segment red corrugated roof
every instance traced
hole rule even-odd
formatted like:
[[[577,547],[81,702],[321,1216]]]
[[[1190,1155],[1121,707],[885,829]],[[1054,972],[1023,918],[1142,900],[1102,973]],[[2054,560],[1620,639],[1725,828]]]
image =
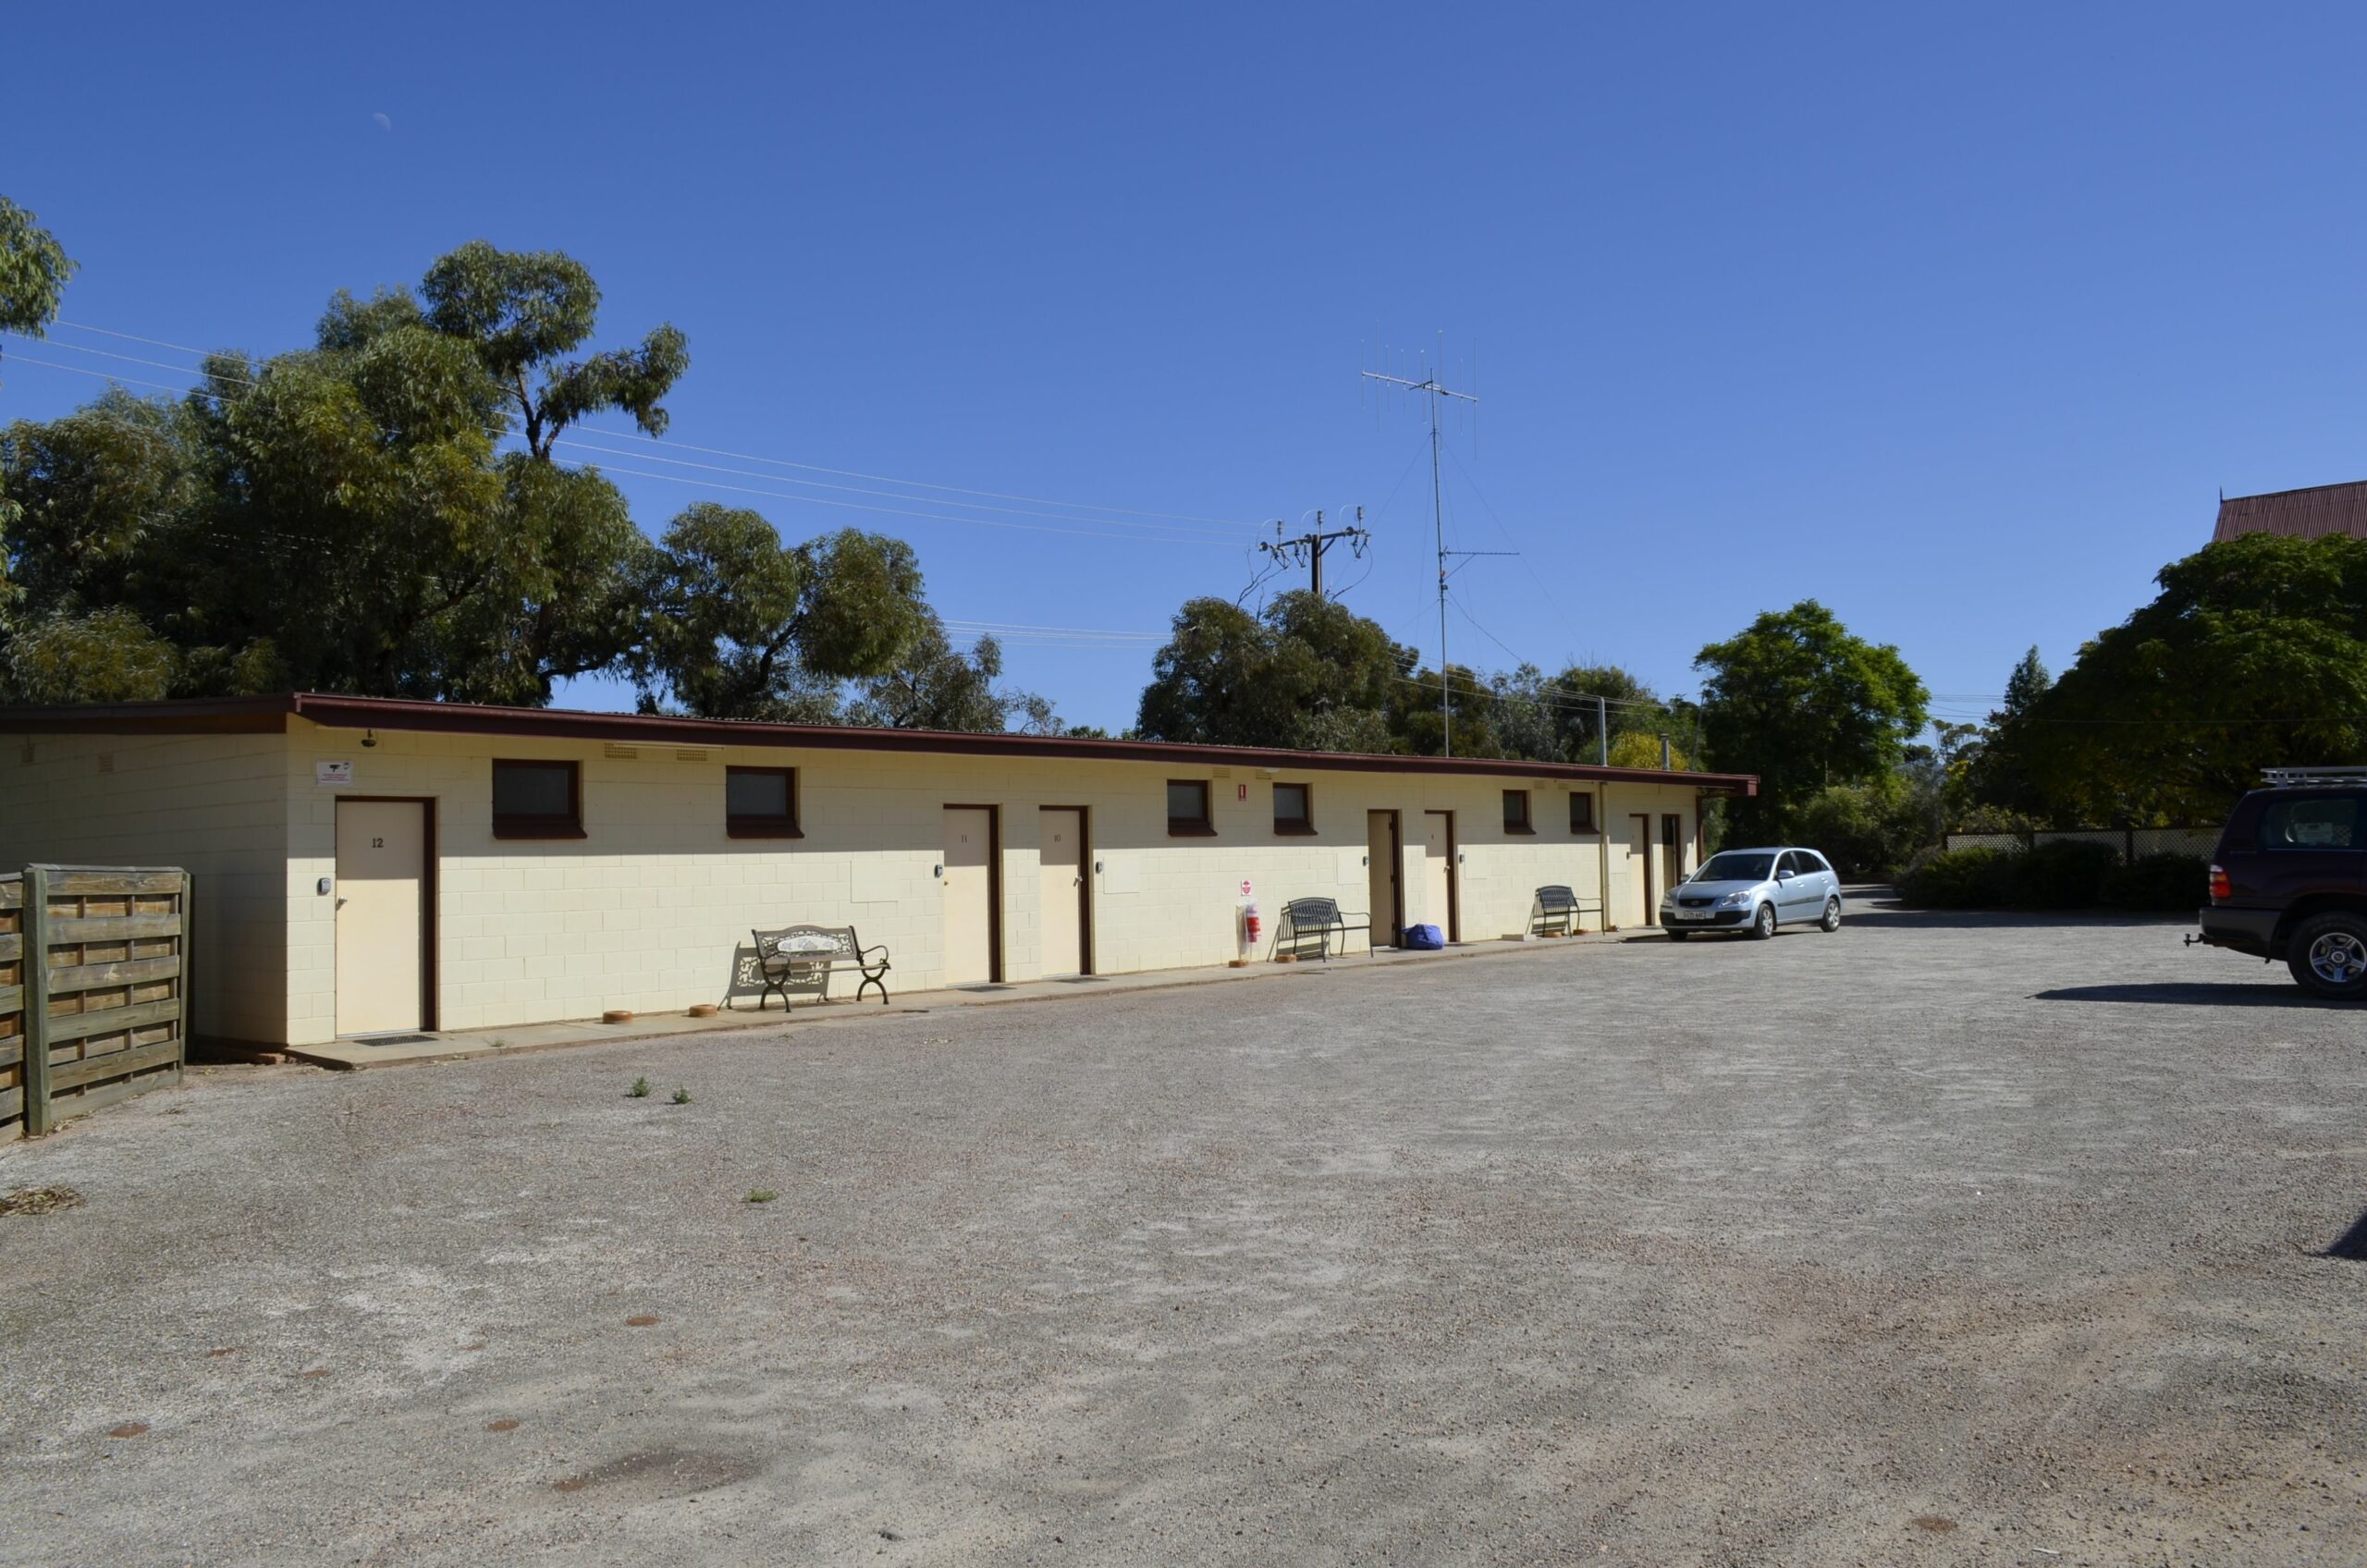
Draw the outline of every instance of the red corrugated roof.
[[[2222,498],[2213,542],[2224,542],[2246,533],[2263,533],[2304,538],[2340,534],[2367,539],[2367,480],[2254,496]]]

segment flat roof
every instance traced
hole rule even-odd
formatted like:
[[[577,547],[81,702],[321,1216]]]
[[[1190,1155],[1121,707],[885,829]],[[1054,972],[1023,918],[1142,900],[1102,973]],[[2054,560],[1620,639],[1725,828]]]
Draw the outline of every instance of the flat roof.
[[[0,706],[0,734],[104,734],[282,733],[295,718],[326,728],[508,737],[593,740],[620,743],[726,745],[1343,771],[1527,778],[1682,785],[1722,793],[1757,795],[1757,776],[1490,758],[1323,752],[1146,741],[779,723],[499,706],[315,693],[288,693],[241,697],[57,706]]]

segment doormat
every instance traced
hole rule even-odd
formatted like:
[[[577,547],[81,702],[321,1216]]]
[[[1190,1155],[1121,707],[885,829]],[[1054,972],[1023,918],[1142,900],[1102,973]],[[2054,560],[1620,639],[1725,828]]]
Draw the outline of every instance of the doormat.
[[[1058,983],[1075,985],[1100,984],[1108,983],[1106,977],[1087,975],[1057,976]]]
[[[397,1034],[352,1037],[352,1043],[374,1047],[426,1043],[432,1043],[435,1037],[425,1034]]]
[[[1001,992],[1010,990],[1014,987],[1009,984],[994,983],[989,984],[963,986],[953,988],[966,992],[978,993]]]

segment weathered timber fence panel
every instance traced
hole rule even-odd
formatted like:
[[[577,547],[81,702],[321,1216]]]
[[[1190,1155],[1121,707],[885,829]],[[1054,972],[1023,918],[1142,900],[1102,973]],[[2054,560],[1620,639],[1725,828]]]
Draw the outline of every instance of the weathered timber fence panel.
[[[25,1129],[25,1071],[23,895],[21,874],[0,875],[0,1140],[21,1138]]]
[[[153,1088],[180,1083],[186,1048],[192,935],[190,878],[179,869],[37,865],[0,881],[0,1137],[40,1135],[64,1121]]]

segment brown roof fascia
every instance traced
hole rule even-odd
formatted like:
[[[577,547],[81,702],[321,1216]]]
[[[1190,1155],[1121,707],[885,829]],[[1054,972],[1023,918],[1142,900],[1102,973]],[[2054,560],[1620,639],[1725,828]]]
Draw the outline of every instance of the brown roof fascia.
[[[785,724],[436,703],[399,699],[302,693],[294,695],[72,707],[0,709],[0,732],[142,731],[166,733],[279,729],[289,714],[326,728],[510,737],[594,740],[619,743],[758,746],[1004,757],[1047,757],[1178,765],[1674,784],[1718,794],[1756,795],[1756,776],[1623,768],[1503,759],[1331,753],[1171,742]]]

